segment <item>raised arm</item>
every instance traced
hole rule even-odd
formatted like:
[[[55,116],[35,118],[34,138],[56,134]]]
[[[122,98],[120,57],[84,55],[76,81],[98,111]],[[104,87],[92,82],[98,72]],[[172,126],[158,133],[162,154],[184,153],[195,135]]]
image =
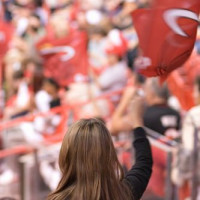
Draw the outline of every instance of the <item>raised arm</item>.
[[[143,128],[141,127],[137,127],[139,128],[134,129],[133,133],[134,135],[134,140],[133,145],[135,149],[135,163],[132,168],[127,174],[125,178],[125,181],[129,184],[134,197],[135,197],[135,200],[139,200],[143,194],[146,188],[150,178],[152,171],[152,165],[153,163],[152,158],[150,145],[148,139],[146,138],[146,134]]]
[[[143,118],[142,120],[143,112],[143,99],[140,97],[136,97],[136,99],[132,102],[131,109],[131,115],[130,119],[132,120],[133,135],[134,137],[133,146],[135,149],[135,163],[124,179],[124,180],[130,187],[134,197],[135,197],[135,200],[139,200],[143,194],[146,188],[152,173],[152,166],[153,164],[151,151],[150,144],[146,136],[146,132],[145,131],[142,127],[143,127]]]

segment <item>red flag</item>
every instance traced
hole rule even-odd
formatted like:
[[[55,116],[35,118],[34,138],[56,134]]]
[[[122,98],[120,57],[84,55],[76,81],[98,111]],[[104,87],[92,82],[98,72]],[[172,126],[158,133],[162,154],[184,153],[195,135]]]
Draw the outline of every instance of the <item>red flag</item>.
[[[196,36],[197,29],[198,23],[198,15],[200,11],[200,0],[155,0],[154,3],[150,9],[142,9],[137,10],[132,14],[135,27],[138,34],[141,50],[141,57],[137,60],[136,65],[139,69],[141,73],[145,75],[150,77],[155,76],[161,76],[162,79],[165,79],[171,71],[179,67],[187,60],[191,53],[193,49]]]
[[[171,73],[167,80],[169,88],[173,95],[175,95],[178,99],[181,105],[182,109],[187,110],[191,109],[194,105],[195,105],[193,92],[194,82],[197,76],[200,75],[200,58],[198,54],[194,52],[193,53],[186,63],[180,68]]]
[[[3,58],[7,51],[9,47],[9,43],[11,39],[13,34],[13,30],[14,30],[12,26],[11,25],[4,22],[0,20],[0,91],[1,93],[3,78]],[[2,101],[2,97],[0,97],[0,101]],[[1,112],[0,114],[1,116]]]
[[[74,31],[65,37],[60,39],[45,38],[36,45],[41,55],[43,56],[45,64],[45,75],[48,77],[54,78],[61,86],[65,86],[71,83],[76,81],[78,79],[86,78],[87,74],[88,63],[87,50],[87,35],[83,32]]]

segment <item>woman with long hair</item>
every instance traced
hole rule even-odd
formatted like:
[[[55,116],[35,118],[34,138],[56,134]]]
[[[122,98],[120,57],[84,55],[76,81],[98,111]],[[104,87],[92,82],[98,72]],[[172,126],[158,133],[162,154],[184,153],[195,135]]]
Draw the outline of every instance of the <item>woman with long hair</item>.
[[[103,121],[99,119],[83,119],[76,122],[69,128],[63,140],[59,157],[59,165],[62,175],[61,179],[56,190],[48,196],[47,200],[139,200],[146,188],[152,171],[152,159],[150,146],[143,128],[141,109],[142,108],[141,99],[138,99],[133,103],[132,108],[134,105],[134,111],[131,116],[134,139],[133,146],[135,147],[136,155],[136,159],[135,164],[125,177],[122,168],[118,160],[110,134]]]

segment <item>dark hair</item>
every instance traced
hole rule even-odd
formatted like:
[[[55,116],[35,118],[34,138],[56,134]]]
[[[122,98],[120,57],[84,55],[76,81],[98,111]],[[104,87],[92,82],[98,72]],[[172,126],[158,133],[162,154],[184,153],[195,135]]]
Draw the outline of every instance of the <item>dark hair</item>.
[[[146,79],[144,76],[138,73],[136,73],[135,76],[136,76],[136,80],[138,84],[144,84]]]
[[[21,70],[17,70],[19,71],[14,72],[13,77],[14,80],[18,80],[23,78],[24,76],[24,72]]]
[[[23,69],[26,73],[26,71],[28,67],[26,67],[30,64],[33,64],[35,66],[34,69],[34,73],[32,75],[32,82],[30,83],[34,92],[35,93],[40,90],[44,79],[42,63],[38,60],[32,57],[28,57],[30,58],[27,58],[23,61],[22,66]]]
[[[44,0],[35,0],[35,5],[38,7],[42,7],[43,1]]]
[[[200,75],[198,75],[195,80],[195,85],[197,85],[199,93],[200,91]]]
[[[58,90],[60,87],[56,80],[55,80],[52,78],[45,78],[44,80],[44,84],[46,82],[50,84],[56,88]]]
[[[89,27],[88,31],[90,35],[97,34],[98,34],[105,37],[107,35],[107,31],[102,27],[94,26],[90,26],[92,27]]]
[[[33,78],[33,80],[32,84],[33,90],[35,93],[41,89],[42,84],[44,80],[44,76],[42,67],[40,66],[36,66]]]
[[[37,18],[40,22],[41,21],[40,16],[38,14],[34,13],[33,14],[32,12],[31,17]]]

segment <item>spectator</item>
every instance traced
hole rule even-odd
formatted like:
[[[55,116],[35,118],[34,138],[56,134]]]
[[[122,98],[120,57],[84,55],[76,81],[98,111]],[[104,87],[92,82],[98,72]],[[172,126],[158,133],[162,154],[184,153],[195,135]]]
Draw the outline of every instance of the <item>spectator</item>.
[[[148,140],[146,138],[144,129],[141,128],[142,124],[141,107],[142,109],[141,99],[137,99],[133,104],[135,110],[132,114],[132,128],[134,128],[135,141],[133,143],[136,150],[136,163],[123,179],[123,170],[122,169],[118,161],[110,135],[107,129],[102,121],[97,119],[84,119],[72,124],[64,138],[59,157],[59,165],[62,173],[62,177],[55,192],[49,195],[48,199],[64,199],[68,198],[73,199],[109,199],[107,200],[114,199],[132,199],[139,200],[141,197],[146,187],[151,174],[152,163],[151,152]],[[74,151],[74,144],[78,148]],[[105,165],[102,163],[108,163]]]
[[[127,47],[126,41],[118,30],[113,30],[109,32],[107,42],[107,50],[106,48],[107,56],[107,62],[108,66],[102,73],[99,77],[94,79],[97,85],[103,93],[104,92],[108,92],[121,89],[126,85],[127,79],[127,67],[126,63],[122,59]]]
[[[67,37],[68,36],[69,36],[72,31],[71,29],[70,31],[70,22],[66,20],[66,16],[59,13],[60,12],[57,12],[53,13],[50,17],[50,33],[47,34],[54,38],[58,39]]]
[[[196,104],[196,106],[195,106],[189,110],[184,120],[182,130],[182,140],[184,148],[190,151],[192,151],[194,147],[194,136],[195,128],[199,129],[200,127],[200,117],[199,119],[200,111],[200,77],[199,75],[196,79],[194,89],[194,97]],[[197,135],[200,135],[200,131],[199,134]]]
[[[55,80],[51,78],[46,78],[43,83],[42,90],[38,91],[38,92],[35,96],[35,100],[36,108],[38,111],[45,112],[49,111],[51,109],[61,105],[61,101],[59,95],[59,86]],[[40,117],[36,117],[34,121],[34,127],[35,131],[39,132],[40,134],[50,135],[54,134],[56,132],[57,128],[61,121],[61,118],[60,113],[52,113],[45,117],[46,118]]]
[[[28,52],[27,52],[29,56],[33,56],[37,58],[38,56],[35,47],[36,43],[45,36],[46,32],[44,26],[42,26],[41,21],[39,16],[35,14],[31,14],[29,18],[28,19],[28,24],[27,28],[24,32],[22,36],[23,41],[27,44]]]
[[[120,146],[126,137],[130,141],[132,137],[129,133],[134,125],[132,116],[138,109],[131,107],[131,103],[140,91],[142,78],[132,73],[128,74],[129,68],[133,68],[134,61],[140,54],[137,34],[130,13],[137,8],[147,8],[151,6],[152,0],[101,0],[97,1],[91,0],[5,0],[0,2],[0,43],[6,45],[1,45],[0,65],[3,60],[3,65],[0,71],[0,82],[0,90],[1,102],[3,110],[4,119],[9,120],[22,116],[21,122],[12,127],[0,131],[5,133],[5,138],[2,134],[2,143],[7,144],[3,148],[11,147],[25,143],[31,146],[38,146],[48,139],[61,138],[64,127],[75,119],[84,118],[101,117],[105,120],[114,139],[119,139]],[[180,115],[167,105],[168,92],[155,81],[150,80],[146,83],[144,93],[146,94],[147,108],[144,115],[145,125],[164,135],[169,128],[180,129]],[[195,124],[197,122],[198,106],[190,110],[185,120],[183,127],[183,144],[189,155],[193,149],[193,129],[190,118],[192,114]],[[55,189],[60,175],[56,166],[46,162],[45,157],[43,165],[44,177],[51,189]],[[62,105],[63,102],[71,106],[75,104],[82,104],[72,110],[72,114],[66,110],[55,112],[50,109]],[[182,74],[181,78],[187,86],[190,75],[194,75],[194,66],[199,64],[191,57],[191,69],[187,68],[191,73]],[[23,121],[23,116],[34,111],[34,115],[30,115],[31,121]],[[122,97],[119,95],[108,97],[115,90],[123,91]],[[120,147],[120,151],[124,151],[124,147],[130,150],[130,143]],[[87,75],[88,69],[92,68],[91,77]],[[62,96],[63,87],[69,88]],[[119,196],[125,193],[119,188]],[[195,47],[200,50],[198,40]],[[108,187],[118,187],[112,183]],[[44,62],[41,66],[40,58]],[[106,98],[99,96],[103,94]],[[49,178],[49,173],[53,174]],[[5,183],[5,179],[0,180]]]
[[[198,168],[200,162],[200,158],[199,155],[196,158],[196,165],[194,165],[194,157],[197,151],[198,153],[199,154],[199,148],[200,126],[200,117],[199,119],[200,111],[200,77],[198,76],[195,81],[194,88],[194,97],[196,104],[196,106],[195,106],[189,110],[185,117],[183,121],[182,131],[182,135],[181,136],[182,142],[178,147],[176,153],[174,154],[175,158],[173,165],[172,178],[173,182],[179,187],[184,187],[187,183],[191,181],[194,176],[195,176],[196,180],[196,184],[193,186],[197,188],[197,195],[196,199],[200,199],[200,186],[199,188],[200,174]],[[195,148],[195,141],[197,142],[197,146],[195,150],[194,146]],[[196,137],[195,133],[197,133]]]
[[[104,67],[106,66],[106,62],[107,58],[105,50],[106,48],[106,32],[103,28],[99,27],[92,27],[90,31],[89,30],[90,36],[90,40],[88,44],[88,49],[89,55],[90,60],[89,60],[91,65],[97,72],[101,72]]]
[[[22,63],[24,60],[25,56],[22,52],[15,48],[8,50],[4,58],[5,72],[5,80],[6,94],[7,98],[11,97],[14,93],[13,89],[14,87],[13,80],[14,74],[16,71],[23,70],[22,67]]]
[[[43,111],[44,112],[49,110],[54,107],[62,105],[59,97],[59,86],[56,81],[50,78],[46,78],[43,83],[42,90],[41,90],[36,94],[35,99],[36,107],[39,111]]]
[[[31,111],[32,111],[33,107],[33,94],[29,89],[28,85],[25,79],[24,75],[22,71],[18,71],[14,73],[14,78],[13,76],[14,84],[15,96],[14,96],[9,100],[7,104],[7,108],[5,109],[4,118],[5,119],[14,118],[19,117],[25,115]]]
[[[167,130],[170,129],[174,129],[179,130],[180,128],[180,114],[176,111],[168,106],[167,101],[168,103],[169,93],[166,83],[162,84],[159,83],[159,79],[155,78],[150,78],[152,79],[147,79],[146,84],[145,82],[144,90],[146,98],[147,108],[145,109],[144,116],[144,125],[149,128],[163,135],[164,135]]]
[[[32,58],[26,58],[22,64],[22,69],[24,70],[24,74],[26,82],[28,83],[29,87],[34,93],[35,94],[41,89],[41,85],[42,85],[44,79],[43,68],[41,65],[41,63],[36,60]]]
[[[35,14],[30,14],[32,15],[28,18],[29,20],[28,26],[26,30],[23,35],[23,36],[27,42],[28,42],[30,46],[35,43],[42,37],[45,35],[45,30],[41,23],[40,18],[39,16]]]

